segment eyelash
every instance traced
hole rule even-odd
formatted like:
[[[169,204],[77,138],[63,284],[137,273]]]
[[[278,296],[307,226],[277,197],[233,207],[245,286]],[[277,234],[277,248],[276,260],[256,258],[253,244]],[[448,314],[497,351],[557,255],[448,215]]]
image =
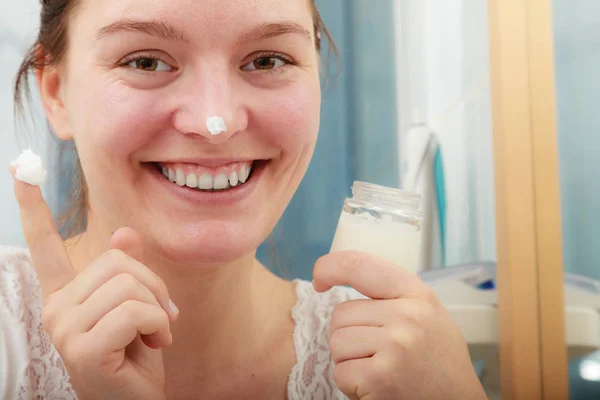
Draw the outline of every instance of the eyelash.
[[[272,52],[264,52],[266,53],[261,53],[252,59],[249,64],[259,59],[264,58],[275,58],[279,60],[284,62],[284,66],[275,69],[265,70],[247,71],[254,73],[273,73],[280,72],[281,69],[290,66],[298,65],[293,59],[280,53]]]
[[[118,67],[132,69],[139,73],[150,75],[158,72],[156,71],[145,71],[137,68],[129,67],[129,64],[135,61],[144,60],[151,60],[160,61],[170,66],[174,70],[168,72],[173,72],[178,69],[174,67],[169,63],[165,61],[159,56],[153,54],[147,53],[135,53],[135,54],[128,56],[123,59],[118,63]]]
[[[174,72],[178,70],[165,61],[159,56],[148,53],[138,53],[128,56],[118,63],[118,67],[134,69],[136,72],[149,75],[165,71],[146,71],[128,66],[129,64],[135,61],[148,59],[162,62],[170,66],[174,70],[168,72]],[[272,52],[267,52],[256,55],[248,64],[247,62],[244,66],[254,62],[255,61],[262,58],[275,58],[285,63],[284,66],[275,69],[263,70],[247,71],[245,72],[260,73],[272,73],[279,72],[284,67],[297,64],[294,60],[280,53]]]

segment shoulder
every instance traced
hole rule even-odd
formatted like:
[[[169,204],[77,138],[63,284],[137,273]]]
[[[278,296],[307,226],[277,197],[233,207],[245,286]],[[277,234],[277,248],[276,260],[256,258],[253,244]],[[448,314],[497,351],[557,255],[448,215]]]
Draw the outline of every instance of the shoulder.
[[[301,281],[296,281],[296,288],[297,302],[292,312],[292,316],[295,322],[294,342],[296,347],[297,363],[292,371],[289,382],[288,392],[290,398],[305,399],[347,399],[338,389],[333,378],[334,365],[329,347],[329,331],[332,313],[337,305],[346,301],[367,298],[353,289],[344,287],[336,287],[325,293],[317,293],[314,289],[311,282]]]
[[[74,399],[75,397],[69,382],[68,375],[50,339],[42,328],[42,298],[38,277],[32,265],[29,250],[20,248],[0,246],[0,360],[10,368],[0,368],[0,398],[28,399],[36,397]]]

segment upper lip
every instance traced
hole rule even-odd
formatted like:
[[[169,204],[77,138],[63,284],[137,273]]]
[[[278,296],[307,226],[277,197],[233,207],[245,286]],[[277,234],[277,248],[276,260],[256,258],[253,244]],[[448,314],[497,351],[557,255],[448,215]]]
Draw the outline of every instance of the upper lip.
[[[185,157],[183,158],[176,158],[158,161],[154,161],[154,163],[161,164],[169,163],[188,164],[193,164],[206,167],[211,167],[215,168],[235,163],[239,163],[246,162],[250,163],[255,161],[259,161],[261,159],[244,157],[236,158],[213,158],[191,157]]]

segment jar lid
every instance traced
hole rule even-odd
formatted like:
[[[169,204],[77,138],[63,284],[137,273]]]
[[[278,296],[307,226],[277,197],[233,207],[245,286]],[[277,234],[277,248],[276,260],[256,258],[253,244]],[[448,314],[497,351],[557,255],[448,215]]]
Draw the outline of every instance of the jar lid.
[[[352,188],[353,198],[356,200],[376,204],[382,206],[398,209],[408,212],[414,213],[418,213],[421,199],[421,195],[417,193],[395,188],[359,181],[355,181]]]

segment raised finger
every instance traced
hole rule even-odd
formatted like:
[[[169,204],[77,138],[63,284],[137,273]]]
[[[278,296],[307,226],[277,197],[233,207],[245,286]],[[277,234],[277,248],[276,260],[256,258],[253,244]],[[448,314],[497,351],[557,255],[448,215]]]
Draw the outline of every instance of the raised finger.
[[[39,278],[44,300],[49,295],[59,290],[69,283],[77,274],[71,263],[62,239],[56,228],[49,208],[43,197],[40,187],[31,185],[15,179],[14,184],[14,192],[20,208],[20,213],[23,232],[31,254],[34,268]],[[14,177],[14,168],[11,172]]]

